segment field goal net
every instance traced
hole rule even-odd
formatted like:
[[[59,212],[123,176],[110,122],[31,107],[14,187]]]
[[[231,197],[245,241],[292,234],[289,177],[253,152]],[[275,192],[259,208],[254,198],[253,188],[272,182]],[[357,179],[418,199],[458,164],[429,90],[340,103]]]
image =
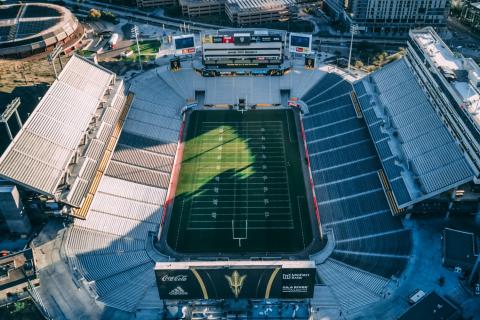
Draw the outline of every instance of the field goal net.
[[[238,240],[238,244],[240,248],[242,245],[242,240],[247,240],[248,238],[248,220],[232,220],[232,239],[234,240]]]

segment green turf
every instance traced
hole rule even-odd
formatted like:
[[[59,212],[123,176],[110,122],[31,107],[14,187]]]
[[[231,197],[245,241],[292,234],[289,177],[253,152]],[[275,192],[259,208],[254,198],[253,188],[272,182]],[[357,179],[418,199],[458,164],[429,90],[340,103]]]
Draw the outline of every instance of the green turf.
[[[226,110],[192,111],[188,118],[181,169],[172,211],[167,240],[170,247],[179,252],[238,253],[250,252],[289,253],[301,251],[312,242],[312,230],[302,170],[303,156],[300,155],[298,135],[294,120],[296,116],[292,110],[260,110],[244,112]]]

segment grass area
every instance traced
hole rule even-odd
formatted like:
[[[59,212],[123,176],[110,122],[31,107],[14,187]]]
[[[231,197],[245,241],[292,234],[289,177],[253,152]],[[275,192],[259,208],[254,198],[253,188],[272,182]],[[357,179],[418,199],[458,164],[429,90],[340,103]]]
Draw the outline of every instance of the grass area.
[[[139,41],[140,54],[143,62],[154,60],[159,49],[161,45],[161,40],[145,40],[140,42]],[[138,61],[138,52],[136,44],[132,44],[127,50],[134,52],[130,56],[122,58],[123,61]]]
[[[397,52],[386,51],[380,46],[376,44],[365,41],[359,43],[354,45],[353,56],[353,65],[357,68],[367,72],[372,72],[384,65],[396,60],[400,59],[405,53],[405,48],[399,47]]]
[[[31,299],[27,299],[25,300],[19,301],[0,308],[0,319],[5,320],[39,320],[44,319],[40,312],[38,310],[35,305]]]
[[[303,250],[312,241],[312,232],[309,209],[306,198],[306,190],[302,172],[302,159],[300,155],[298,137],[294,119],[296,115],[292,110],[262,110],[242,112],[230,110],[202,110],[189,113],[182,162],[167,238],[168,245],[179,252],[237,253],[250,252],[295,252]]]

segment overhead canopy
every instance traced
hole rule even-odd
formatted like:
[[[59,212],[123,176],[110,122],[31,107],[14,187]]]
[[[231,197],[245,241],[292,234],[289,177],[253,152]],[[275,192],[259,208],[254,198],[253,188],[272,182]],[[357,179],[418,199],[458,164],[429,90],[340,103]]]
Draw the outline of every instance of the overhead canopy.
[[[115,74],[81,57],[73,56],[66,65],[60,74],[58,79],[53,83],[0,159],[0,176],[41,193],[53,196],[75,152],[87,130],[90,123],[107,89],[115,77]]]
[[[354,84],[354,88],[364,116],[381,161],[395,199],[399,208],[403,208],[451,189],[473,179],[474,173],[462,151],[457,143],[448,130],[420,85],[405,59],[391,63]]]

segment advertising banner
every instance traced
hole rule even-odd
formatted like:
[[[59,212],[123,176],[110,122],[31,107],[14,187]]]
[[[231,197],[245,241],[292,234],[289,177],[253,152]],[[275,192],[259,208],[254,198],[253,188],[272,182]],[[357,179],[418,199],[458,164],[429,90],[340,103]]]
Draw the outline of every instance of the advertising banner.
[[[313,297],[313,292],[315,280],[315,268],[297,268],[267,267],[235,267],[211,268],[205,267],[197,268],[193,267],[181,270],[171,269],[156,269],[155,273],[160,296],[163,299],[266,299],[270,298],[283,299],[304,299]]]

